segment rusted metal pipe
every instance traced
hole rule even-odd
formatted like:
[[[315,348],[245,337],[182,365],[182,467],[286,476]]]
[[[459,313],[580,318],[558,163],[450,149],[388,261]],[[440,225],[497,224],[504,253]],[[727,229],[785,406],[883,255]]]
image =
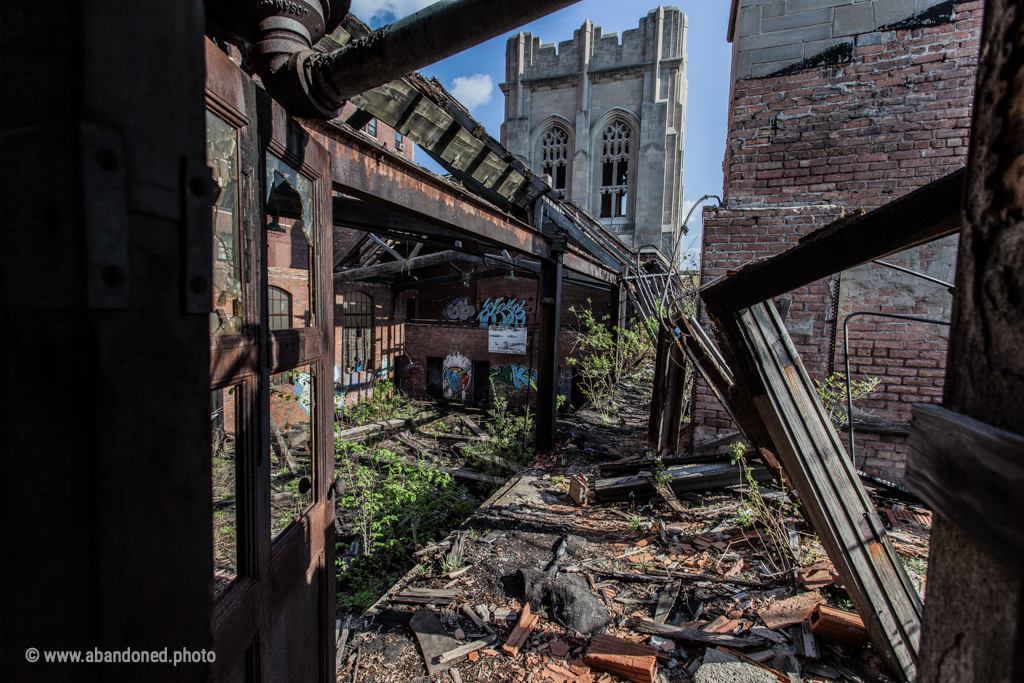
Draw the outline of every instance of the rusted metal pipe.
[[[349,0],[205,0],[213,22],[253,45],[252,62],[266,89],[292,115],[306,118],[327,119],[332,117],[347,99],[436,62],[579,1],[575,0],[442,0],[325,56],[311,49],[348,10]]]
[[[327,55],[314,55],[307,60],[306,69],[312,92],[318,100],[322,112],[333,112],[347,99],[467,49],[574,3],[579,0],[442,0]]]

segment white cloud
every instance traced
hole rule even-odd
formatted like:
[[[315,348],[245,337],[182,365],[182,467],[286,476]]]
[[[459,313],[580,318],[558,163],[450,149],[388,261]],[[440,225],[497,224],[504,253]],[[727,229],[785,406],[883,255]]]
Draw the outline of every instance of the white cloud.
[[[490,103],[492,99],[492,94],[494,87],[494,81],[490,75],[482,74],[477,74],[470,76],[463,76],[457,77],[452,81],[451,94],[470,111],[480,105]]]
[[[350,11],[363,21],[371,25],[378,22],[389,23],[418,11],[432,4],[434,0],[353,0]]]

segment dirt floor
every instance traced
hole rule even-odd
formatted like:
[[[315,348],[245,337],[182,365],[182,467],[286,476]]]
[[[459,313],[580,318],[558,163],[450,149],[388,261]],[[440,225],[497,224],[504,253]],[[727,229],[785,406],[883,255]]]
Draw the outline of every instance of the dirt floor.
[[[444,542],[417,552],[417,564],[363,615],[350,620],[344,649],[339,651],[338,681],[356,683],[423,681],[597,681],[642,680],[687,681],[888,681],[870,644],[843,643],[801,631],[816,602],[849,612],[853,607],[816,538],[779,488],[737,485],[681,496],[683,511],[674,511],[659,499],[614,503],[597,502],[593,490],[602,463],[646,454],[647,387],[626,385],[623,414],[610,421],[587,409],[558,421],[558,446],[512,478]],[[875,502],[915,586],[923,594],[931,514],[874,492]],[[595,615],[609,623],[597,629],[628,642],[654,646],[657,672],[653,678],[620,678],[585,656],[596,640],[571,626]],[[421,637],[444,651],[475,642],[477,650],[448,662],[436,662],[434,676],[428,675]],[[527,607],[539,619],[514,657],[501,651]],[[589,505],[581,508],[569,495],[571,477],[589,481]],[[784,528],[783,537],[770,531],[755,512],[754,495]],[[576,603],[558,592],[561,585],[574,587]],[[538,577],[547,583],[544,592],[529,582]],[[427,622],[434,624],[435,636],[422,635]],[[461,428],[456,418],[446,428]],[[659,629],[667,636],[649,635]]]

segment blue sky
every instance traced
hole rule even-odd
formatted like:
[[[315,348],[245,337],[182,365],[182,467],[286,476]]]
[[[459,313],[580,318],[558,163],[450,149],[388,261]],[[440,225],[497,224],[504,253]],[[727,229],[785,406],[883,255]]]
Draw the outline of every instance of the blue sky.
[[[726,40],[729,6],[728,0],[706,1],[676,4],[688,17],[688,92],[684,164],[684,195],[687,211],[693,201],[706,194],[722,195],[722,163],[726,143],[728,98],[730,81],[731,47]],[[422,74],[435,77],[465,105],[495,139],[499,139],[505,99],[498,86],[505,74],[504,56],[507,37],[521,30],[531,32],[547,44],[571,39],[574,32],[588,17],[607,34],[636,28],[641,17],[657,6],[649,0],[583,0],[576,4],[423,69]],[[430,5],[430,0],[353,0],[352,11],[374,29]],[[690,242],[699,249],[700,212],[698,208],[689,224],[690,232],[684,247]],[[445,172],[423,152],[417,150],[416,161],[437,173]]]

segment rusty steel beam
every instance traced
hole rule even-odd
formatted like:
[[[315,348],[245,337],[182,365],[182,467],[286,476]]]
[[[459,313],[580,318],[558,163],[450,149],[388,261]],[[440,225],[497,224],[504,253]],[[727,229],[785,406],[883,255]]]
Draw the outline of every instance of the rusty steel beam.
[[[536,453],[548,452],[554,445],[557,417],[557,397],[558,393],[560,320],[562,284],[562,264],[560,260],[546,260],[541,262],[540,283],[540,295],[536,314],[539,318],[539,327],[534,343],[539,345],[537,412],[537,428],[535,442]]]
[[[618,280],[618,275],[599,264],[590,261],[575,254],[567,252],[563,256],[563,266],[568,270],[600,280],[609,284],[614,284]]]
[[[547,237],[529,226],[502,213],[468,193],[447,183],[441,178],[397,155],[387,153],[339,125],[306,121],[307,129],[315,139],[328,149],[332,157],[331,170],[332,181],[335,189],[349,195],[461,234],[470,239],[480,238],[511,251],[541,258],[551,258]]]

